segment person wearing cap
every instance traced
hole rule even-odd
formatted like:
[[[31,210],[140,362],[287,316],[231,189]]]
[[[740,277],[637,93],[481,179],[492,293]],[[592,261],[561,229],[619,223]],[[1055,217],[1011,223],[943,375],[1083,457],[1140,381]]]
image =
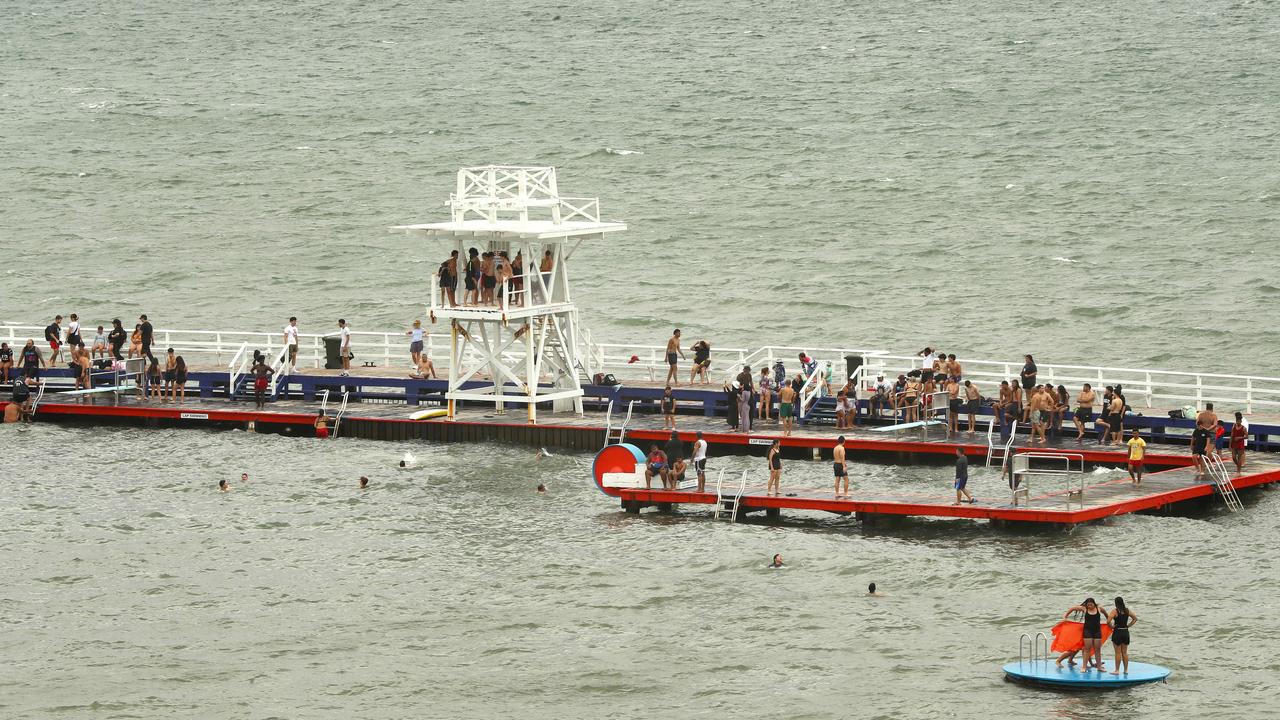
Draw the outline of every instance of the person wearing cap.
[[[877,374],[874,386],[874,393],[869,400],[869,412],[879,416],[886,405],[891,404],[893,385],[886,380],[883,372]]]

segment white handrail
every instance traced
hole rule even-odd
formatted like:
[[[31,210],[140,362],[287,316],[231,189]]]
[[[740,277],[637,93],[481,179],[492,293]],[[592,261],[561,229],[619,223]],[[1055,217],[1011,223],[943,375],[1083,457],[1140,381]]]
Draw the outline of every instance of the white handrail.
[[[799,393],[799,400],[798,413],[800,418],[803,419],[807,417],[811,404],[817,399],[820,386],[819,378],[824,368],[822,363],[815,360],[815,369],[802,386]]]
[[[1280,410],[1280,377],[1066,364],[1041,363],[1038,380],[1071,386],[1072,391],[1085,381],[1100,389],[1107,385],[1124,384],[1126,396],[1151,408],[1159,404],[1174,407],[1193,403],[1199,410],[1206,402],[1240,405],[1248,415],[1256,408]],[[873,377],[878,370],[888,377],[924,366],[924,358],[869,349],[831,348],[803,348],[796,346],[763,346],[755,348],[712,348],[713,367],[726,369],[735,376],[743,364],[764,363],[771,368],[776,357],[793,357],[803,350],[812,356],[839,357],[854,355],[863,358],[863,378]],[[159,343],[187,356],[189,366],[198,358],[222,367],[226,356],[245,346],[270,354],[280,346],[280,332],[158,329],[155,333]],[[665,345],[597,343],[586,333],[578,339],[582,357],[590,358],[589,371],[654,378],[666,372]],[[410,362],[407,341],[402,332],[352,332],[352,338],[373,358],[381,358],[384,363]],[[1022,362],[962,358],[963,375],[989,394],[1001,381],[1017,378]],[[334,332],[322,333],[300,333],[299,366],[319,367],[325,362],[323,338]],[[17,347],[28,338],[43,338],[43,326],[8,323],[0,324],[0,338]],[[425,334],[424,351],[434,358],[436,349],[449,347],[448,332]],[[432,301],[438,302],[438,277],[432,275]],[[447,357],[436,364],[447,370]],[[629,363],[632,354],[639,357],[638,363]],[[530,288],[526,277],[525,294]]]

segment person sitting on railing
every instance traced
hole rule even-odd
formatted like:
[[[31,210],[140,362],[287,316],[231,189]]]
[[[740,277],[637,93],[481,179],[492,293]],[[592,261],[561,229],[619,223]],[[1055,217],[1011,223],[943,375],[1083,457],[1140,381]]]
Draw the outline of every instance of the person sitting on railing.
[[[127,337],[127,333],[123,329],[121,321],[117,318],[112,320],[113,327],[108,336],[108,340],[110,347],[112,357],[117,361],[123,360],[124,356],[120,352]]]
[[[805,378],[811,377],[817,369],[817,361],[802,351],[799,353],[798,358],[802,368],[803,374]]]
[[[892,387],[891,400],[891,406],[894,418],[896,419],[901,405],[902,398],[907,386],[907,376],[903,374],[899,374]]]
[[[1097,395],[1089,383],[1085,383],[1077,397],[1076,408],[1073,421],[1077,429],[1077,442],[1082,443],[1085,431],[1085,424],[1092,421],[1094,412],[1093,407]]]
[[[931,418],[930,412],[933,408],[934,395],[938,390],[939,385],[945,382],[945,375],[938,374],[931,376],[926,375],[922,378],[920,400],[921,414],[919,420],[927,420]]]
[[[691,385],[697,377],[701,376],[704,385],[709,383],[708,371],[711,365],[710,355],[711,347],[707,341],[704,339],[694,343],[691,349],[694,354],[694,359],[691,371],[690,381]]]
[[[0,344],[0,382],[7,384],[10,382],[13,365],[13,351],[6,341]]]
[[[935,376],[947,374],[949,370],[949,364],[945,353],[939,352],[931,363],[930,368]]]

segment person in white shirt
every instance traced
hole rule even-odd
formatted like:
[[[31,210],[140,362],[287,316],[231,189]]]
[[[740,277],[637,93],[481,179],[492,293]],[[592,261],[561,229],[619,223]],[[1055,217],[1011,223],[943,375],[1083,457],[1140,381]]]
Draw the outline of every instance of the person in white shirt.
[[[880,413],[880,409],[889,404],[892,396],[892,384],[885,379],[883,373],[879,373],[874,386],[875,395],[869,401],[869,411],[874,409],[878,417]]]
[[[346,323],[345,319],[338,319],[339,330],[338,335],[340,339],[340,354],[342,369],[339,376],[349,376],[350,360],[351,355],[350,344],[350,331]]]
[[[284,329],[284,343],[288,350],[286,368],[284,374],[292,374],[296,366],[296,361],[298,349],[298,338],[297,317],[290,317],[289,322]]]
[[[708,443],[703,439],[703,435],[700,430],[696,435],[696,439],[693,448],[693,463],[697,478],[697,492],[704,492],[705,484],[705,470],[706,464]]]
[[[420,320],[414,320],[412,329],[405,334],[411,337],[410,352],[414,369],[410,374],[416,378],[419,372],[418,369],[421,364],[421,355],[423,348],[423,343],[424,335]]]

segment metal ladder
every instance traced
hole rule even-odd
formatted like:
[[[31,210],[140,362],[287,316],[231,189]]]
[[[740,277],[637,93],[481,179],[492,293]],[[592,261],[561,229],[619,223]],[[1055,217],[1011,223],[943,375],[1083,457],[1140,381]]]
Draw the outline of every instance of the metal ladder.
[[[33,418],[38,410],[39,405],[43,398],[46,388],[47,379],[41,378],[39,383],[37,392],[33,400],[31,410],[31,415]]]
[[[998,463],[1002,469],[1009,456],[1016,437],[1018,421],[1014,420],[1011,427],[1008,440],[1002,445],[997,445],[998,437],[994,432],[998,421],[993,417],[989,424],[987,439],[988,448],[986,466],[991,467]]]
[[[336,438],[338,435],[338,431],[343,417],[347,409],[350,392],[343,391],[342,397],[340,406],[336,415],[331,437]]]
[[[722,513],[728,513],[730,522],[736,522],[740,504],[740,498],[744,494],[749,471],[744,470],[737,488],[732,497],[725,496],[723,483],[726,469],[722,468],[718,477],[716,485],[717,501],[714,517],[719,520]]]
[[[1233,512],[1243,509],[1243,505],[1237,494],[1229,473],[1217,452],[1209,452],[1204,456],[1210,477],[1229,510]]]
[[[1034,637],[1026,633],[1022,634],[1019,639],[1019,665],[1028,662],[1049,662],[1050,641],[1044,632],[1037,632]],[[1024,646],[1028,650],[1024,657]]]
[[[636,400],[630,401],[627,407],[627,413],[620,426],[614,427],[612,420],[612,412],[614,401],[611,400],[608,406],[606,418],[606,429],[604,446],[619,444],[623,443],[625,439],[626,428],[630,421]]]

